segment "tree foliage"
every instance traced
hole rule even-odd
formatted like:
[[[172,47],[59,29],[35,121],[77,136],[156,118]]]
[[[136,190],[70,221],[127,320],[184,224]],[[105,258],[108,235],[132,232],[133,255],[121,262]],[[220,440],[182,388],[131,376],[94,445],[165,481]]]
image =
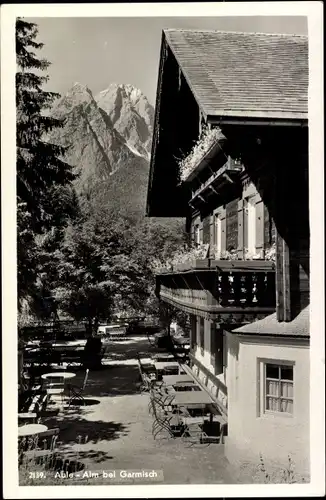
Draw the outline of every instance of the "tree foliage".
[[[64,160],[67,150],[49,140],[51,132],[64,125],[63,121],[51,116],[51,108],[58,94],[46,91],[42,87],[49,79],[44,73],[51,63],[35,54],[44,45],[37,41],[37,25],[18,18],[16,25],[16,49],[18,70],[16,76],[17,134],[17,165],[18,295],[21,300],[28,298],[32,311],[40,320],[46,320],[59,311],[66,313],[75,319],[88,321],[89,327],[96,328],[99,321],[110,319],[116,311],[125,311],[160,314],[158,302],[154,294],[155,284],[153,261],[158,258],[164,260],[184,243],[184,234],[176,223],[144,218],[140,206],[133,210],[128,206],[128,193],[133,190],[144,190],[148,173],[139,160],[127,165],[129,182],[125,181],[127,171],[122,168],[116,172],[109,191],[106,185],[94,192],[92,196],[76,196],[73,186],[75,178],[72,168]],[[141,177],[135,175],[137,167],[143,168]]]
[[[59,236],[68,219],[76,214],[76,199],[72,185],[75,177],[71,167],[62,159],[65,151],[62,147],[47,141],[46,136],[53,128],[63,126],[63,122],[50,116],[47,112],[51,107],[58,94],[43,90],[42,87],[49,78],[43,74],[50,64],[46,59],[40,59],[34,52],[44,46],[37,41],[38,30],[36,25],[19,18],[16,22],[16,57],[18,70],[16,74],[16,108],[17,112],[16,133],[17,157],[17,223],[18,295],[19,301],[27,297],[31,297],[37,286],[40,271],[39,254],[42,250],[39,244],[38,235],[43,235],[50,230],[52,235],[57,229]]]

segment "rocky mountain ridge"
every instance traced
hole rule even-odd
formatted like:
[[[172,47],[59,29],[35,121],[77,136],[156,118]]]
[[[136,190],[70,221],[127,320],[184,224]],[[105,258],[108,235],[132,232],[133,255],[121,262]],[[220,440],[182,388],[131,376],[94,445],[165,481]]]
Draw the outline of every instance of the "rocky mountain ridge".
[[[53,116],[64,120],[64,126],[51,132],[48,139],[67,148],[65,160],[73,166],[78,176],[75,187],[78,194],[90,198],[99,196],[100,191],[107,199],[107,203],[120,205],[140,213],[145,211],[145,206],[154,115],[154,109],[140,90],[129,84],[113,84],[95,96],[86,85],[76,83],[66,94],[58,100],[52,111]]]

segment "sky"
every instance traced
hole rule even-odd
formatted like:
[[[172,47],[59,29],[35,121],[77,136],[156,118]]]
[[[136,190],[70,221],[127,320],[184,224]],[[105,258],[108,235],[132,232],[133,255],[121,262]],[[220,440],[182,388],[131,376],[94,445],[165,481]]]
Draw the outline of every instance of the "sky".
[[[39,41],[44,42],[44,48],[38,53],[52,63],[48,70],[49,79],[47,89],[64,95],[75,82],[86,84],[95,95],[108,87],[110,83],[130,83],[140,89],[153,105],[155,100],[162,28],[211,29],[232,31],[307,34],[307,17],[257,16],[255,17],[126,17],[121,18],[105,17],[99,18],[47,17],[25,19],[35,22],[39,28]]]

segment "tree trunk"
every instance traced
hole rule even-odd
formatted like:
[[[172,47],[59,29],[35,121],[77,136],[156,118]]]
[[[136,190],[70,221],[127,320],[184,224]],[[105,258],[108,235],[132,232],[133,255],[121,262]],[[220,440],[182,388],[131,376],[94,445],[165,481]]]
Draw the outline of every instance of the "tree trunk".
[[[97,316],[94,320],[94,333],[96,334],[98,330],[99,323],[99,319]]]
[[[87,323],[87,334],[90,335],[92,334],[92,318],[88,318]]]

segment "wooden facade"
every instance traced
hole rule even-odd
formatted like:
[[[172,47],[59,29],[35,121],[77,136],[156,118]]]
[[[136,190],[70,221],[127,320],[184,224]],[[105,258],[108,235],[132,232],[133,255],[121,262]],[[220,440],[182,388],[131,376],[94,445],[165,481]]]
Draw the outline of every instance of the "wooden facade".
[[[275,430],[273,421],[277,422],[277,434],[282,441],[290,435],[287,451],[298,450],[298,459],[307,453],[297,428],[306,429],[305,416],[309,404],[306,383],[309,360],[309,328],[305,319],[309,303],[309,210],[307,84],[307,41],[302,38],[282,36],[276,38],[279,50],[278,54],[263,35],[247,34],[253,52],[247,65],[255,64],[258,73],[262,65],[261,50],[269,52],[269,60],[258,87],[253,82],[254,70],[245,71],[241,63],[241,81],[235,80],[223,47],[232,48],[232,55],[242,57],[241,43],[234,44],[234,39],[243,39],[243,34],[181,32],[173,31],[162,37],[162,48],[147,210],[149,216],[184,217],[192,247],[204,246],[205,257],[189,260],[156,274],[156,293],[159,299],[189,314],[191,335],[190,367],[192,374],[209,392],[228,421],[227,456],[248,452],[254,439],[260,450]],[[269,418],[260,402],[265,398],[264,371],[267,365],[293,365],[295,400],[290,434],[286,424],[290,419]],[[219,127],[219,138],[201,158],[182,183],[178,174],[178,160],[188,155],[193,145],[199,138],[204,118],[207,128]],[[264,452],[277,459],[279,451],[269,442]],[[269,72],[280,72],[277,82],[282,81],[282,86],[273,87]],[[193,54],[197,49],[203,51],[199,64]],[[289,51],[296,55],[289,70]],[[208,72],[202,65],[202,58],[207,58]],[[247,91],[253,87],[258,96]]]

